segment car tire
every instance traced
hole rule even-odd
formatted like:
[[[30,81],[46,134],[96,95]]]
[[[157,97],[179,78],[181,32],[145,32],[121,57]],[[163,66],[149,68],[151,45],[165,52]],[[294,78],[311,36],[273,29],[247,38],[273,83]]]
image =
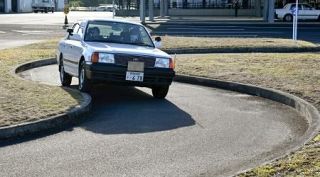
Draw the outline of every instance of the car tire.
[[[86,74],[85,67],[85,63],[86,62],[82,61],[79,68],[79,87],[78,87],[81,92],[89,92],[91,88],[90,81],[87,77]]]
[[[60,76],[61,85],[64,86],[70,86],[72,81],[72,76],[65,72],[63,63],[61,60],[59,68]]]
[[[156,86],[158,87],[153,87],[152,89],[152,93],[154,98],[163,99],[166,97],[169,90],[169,86]]]
[[[317,20],[320,21],[320,15],[319,15]]]
[[[293,16],[290,14],[288,14],[284,16],[283,21],[288,22],[292,22],[293,20]]]

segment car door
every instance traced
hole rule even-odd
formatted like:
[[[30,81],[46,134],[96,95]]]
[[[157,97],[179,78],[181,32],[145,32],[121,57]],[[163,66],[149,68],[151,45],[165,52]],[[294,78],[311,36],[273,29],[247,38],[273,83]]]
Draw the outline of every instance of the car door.
[[[304,19],[304,17],[301,4],[298,4],[298,19]],[[292,15],[294,16],[295,13],[293,13],[297,10],[295,10],[296,8],[296,4],[292,4],[290,10]]]
[[[72,63],[72,71],[71,71],[74,76],[78,76],[79,66],[79,62],[81,58],[83,51],[83,46],[84,48],[83,41],[83,35],[84,29],[80,26],[78,30],[74,32],[73,36],[71,36],[70,45],[71,46],[70,51],[70,55]]]
[[[314,10],[311,6],[304,4],[302,6],[302,13],[303,11],[302,15],[304,16],[304,19],[318,19],[318,14],[317,16],[316,10]]]
[[[67,39],[65,41],[65,49],[63,54],[64,58],[64,63],[65,71],[70,74],[74,76],[77,76],[78,74],[78,65],[79,61],[78,60],[80,59],[82,51],[80,51],[81,43],[81,35],[78,34],[80,27],[80,26],[78,23],[73,26],[73,31],[72,35],[69,35]]]

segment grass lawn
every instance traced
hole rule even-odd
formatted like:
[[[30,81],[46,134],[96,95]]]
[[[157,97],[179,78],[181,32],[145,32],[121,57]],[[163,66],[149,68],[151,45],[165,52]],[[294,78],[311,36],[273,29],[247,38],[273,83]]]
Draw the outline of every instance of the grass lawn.
[[[18,65],[25,62],[42,58],[54,57],[55,48],[57,44],[55,40],[45,43],[28,45],[28,46],[11,49],[1,50],[0,55],[0,109],[0,127],[31,121],[43,118],[65,112],[79,105],[82,100],[82,98],[79,92],[75,91],[66,90],[61,87],[56,87],[36,84],[30,81],[26,81],[15,77],[12,74],[12,70]]]
[[[252,84],[285,91],[300,97],[308,101],[316,106],[320,111],[320,55],[316,53],[300,53],[284,54],[274,53],[270,54],[260,53],[254,53],[250,54],[215,54],[193,55],[178,55],[177,60],[177,72],[181,74],[199,76],[223,80]],[[239,176],[260,176],[264,177],[277,175],[280,176],[320,176],[320,134],[297,152],[270,164],[259,167]]]

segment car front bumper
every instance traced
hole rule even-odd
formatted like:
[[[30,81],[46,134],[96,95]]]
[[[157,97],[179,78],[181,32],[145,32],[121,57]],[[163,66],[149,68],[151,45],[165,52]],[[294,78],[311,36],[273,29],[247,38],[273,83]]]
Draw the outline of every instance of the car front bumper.
[[[131,81],[127,81],[126,78],[127,67],[125,66],[116,65],[112,64],[105,64],[100,63],[96,64],[86,64],[85,67],[86,73],[86,77],[91,81],[95,83],[106,83],[104,82],[123,85],[136,86],[146,87],[163,86],[170,85],[172,82],[175,75],[175,71],[173,69],[161,68],[145,68],[143,74],[144,72],[144,77],[143,82]]]

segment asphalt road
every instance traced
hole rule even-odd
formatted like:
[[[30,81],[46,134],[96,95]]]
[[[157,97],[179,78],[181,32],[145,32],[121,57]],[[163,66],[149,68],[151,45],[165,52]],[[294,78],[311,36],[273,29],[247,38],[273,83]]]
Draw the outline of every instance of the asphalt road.
[[[212,20],[209,18],[203,18],[202,20],[192,19],[180,19],[172,18],[166,20],[156,19],[162,23],[156,24],[149,24],[147,25],[154,35],[198,36],[221,37],[263,37],[290,38],[292,37],[292,25],[289,23],[277,22],[273,24],[267,24],[254,20],[249,19],[246,21],[241,18],[237,21],[237,19],[230,21],[230,19]],[[39,14],[30,13],[22,14],[0,14],[0,49],[1,49],[24,45],[47,39],[63,37],[66,33],[62,28],[64,21],[64,14],[60,12],[55,13]],[[299,24],[298,35],[298,39],[306,40],[320,44],[320,22],[303,22]],[[112,19],[112,12],[72,12],[68,15],[69,23],[71,24],[85,18],[89,18]],[[121,18],[123,17],[117,17],[115,18],[120,19],[139,22],[139,18],[135,17]]]
[[[97,87],[93,96],[93,107],[92,114],[86,118],[86,121],[75,127],[58,133],[39,138],[15,141],[8,144],[0,144],[0,176],[153,176],[227,176],[256,165],[285,152],[295,138],[301,136],[307,128],[306,121],[295,111],[287,106],[264,99],[243,94],[216,89],[173,82],[166,100],[153,99],[149,89],[145,88],[106,86]],[[59,85],[57,67],[53,65],[30,70],[23,73],[26,78],[43,83],[54,85]]]
[[[48,39],[57,38],[61,38],[66,34],[66,30],[61,27],[64,25],[64,14],[61,12],[57,12],[53,14],[48,12],[48,14],[42,13],[34,14],[36,13],[10,14],[0,14],[0,49],[16,47],[25,45],[41,41]],[[112,18],[112,13],[108,12],[73,12],[68,15],[68,20],[70,25],[80,20],[87,18],[99,18],[103,19],[108,18]]]
[[[178,24],[166,23],[161,24],[149,25],[149,27],[153,30],[152,33],[154,35],[164,35],[187,36],[197,36],[220,37],[262,37],[283,38],[292,39],[292,24],[278,22],[274,24],[264,24],[251,22],[245,23],[237,23],[233,24],[229,22],[230,23],[222,23],[224,22],[216,23],[205,23],[207,22],[199,23],[195,24],[189,23],[182,24]],[[298,28],[298,39],[312,42],[320,44],[320,22],[310,22],[308,23],[301,23]]]

